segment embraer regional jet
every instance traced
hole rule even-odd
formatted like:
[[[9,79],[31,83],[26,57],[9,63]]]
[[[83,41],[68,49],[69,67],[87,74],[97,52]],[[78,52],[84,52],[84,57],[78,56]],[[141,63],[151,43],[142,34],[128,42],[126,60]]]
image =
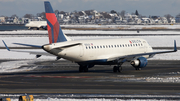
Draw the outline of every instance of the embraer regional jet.
[[[148,43],[146,40],[139,38],[127,38],[111,39],[107,39],[85,40],[76,40],[74,41],[68,38],[62,31],[54,12],[51,6],[50,2],[46,1],[44,2],[46,15],[48,32],[49,38],[49,44],[46,44],[42,46],[26,44],[18,43],[13,43],[15,44],[27,46],[36,47],[43,49],[43,50],[47,52],[28,52],[28,53],[32,54],[36,54],[36,57],[40,57],[42,55],[53,55],[57,57],[57,59],[63,58],[79,64],[79,72],[87,72],[89,68],[91,68],[95,66],[96,65],[114,65],[113,72],[121,72],[122,68],[121,65],[125,62],[130,62],[131,65],[137,70],[146,67],[147,63],[148,63],[147,59],[152,57],[156,54],[169,53],[178,51],[177,50],[176,46],[176,42],[174,39],[174,50],[170,51],[167,51],[153,52],[152,48]],[[8,51],[14,51],[9,49],[4,41],[3,42],[6,47]],[[15,51],[18,52],[26,52],[28,51]]]

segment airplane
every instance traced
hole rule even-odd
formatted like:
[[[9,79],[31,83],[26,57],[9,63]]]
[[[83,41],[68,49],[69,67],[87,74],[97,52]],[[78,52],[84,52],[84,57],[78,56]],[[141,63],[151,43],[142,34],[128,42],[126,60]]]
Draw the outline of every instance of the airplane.
[[[130,63],[136,70],[140,70],[145,67],[148,63],[148,58],[152,58],[154,55],[159,54],[175,52],[177,51],[176,42],[176,40],[174,40],[174,50],[165,51],[153,52],[153,50],[146,40],[139,38],[129,38],[109,39],[105,39],[83,40],[72,40],[65,35],[62,31],[55,14],[51,5],[49,1],[44,1],[47,24],[49,39],[49,44],[41,45],[43,46],[20,43],[14,43],[14,44],[39,48],[44,50],[44,52],[34,52],[10,50],[4,41],[2,40],[4,44],[8,51],[25,52],[27,52],[31,54],[36,54],[37,59],[39,56],[43,55],[52,56],[56,56],[57,60],[61,58],[77,63],[79,66],[79,72],[88,72],[88,69],[93,67],[96,65],[114,65],[113,70],[113,72],[121,72],[122,70],[122,64],[126,62],[130,62]]]

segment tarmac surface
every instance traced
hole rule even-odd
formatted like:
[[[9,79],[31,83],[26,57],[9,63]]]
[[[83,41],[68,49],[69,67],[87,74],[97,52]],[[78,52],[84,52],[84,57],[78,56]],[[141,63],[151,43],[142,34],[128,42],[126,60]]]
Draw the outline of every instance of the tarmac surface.
[[[113,73],[112,68],[114,66],[96,66],[89,69],[89,72],[81,73],[77,72],[79,67],[77,64],[67,61],[63,60],[55,61],[49,60],[49,61],[45,60],[43,61],[39,61],[19,67],[20,68],[30,68],[36,65],[36,68],[30,71],[17,72],[7,73],[0,73],[0,93],[14,94],[15,93],[34,93],[38,94],[47,93],[55,94],[59,93],[64,94],[119,94],[142,95],[180,95],[180,61],[160,60],[149,60],[148,66],[140,71],[136,71],[128,62],[122,65],[123,69],[122,73]],[[0,62],[12,61],[14,60],[0,60]]]

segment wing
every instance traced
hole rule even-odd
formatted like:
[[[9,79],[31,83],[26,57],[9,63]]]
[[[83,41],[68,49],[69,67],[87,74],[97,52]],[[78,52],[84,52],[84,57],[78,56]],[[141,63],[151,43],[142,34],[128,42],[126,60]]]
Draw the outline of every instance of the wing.
[[[121,56],[108,58],[107,62],[108,61],[116,61],[121,62],[130,61],[136,59],[140,57],[147,56],[150,58],[151,58],[155,55],[157,54],[170,53],[178,51],[177,50],[176,44],[176,40],[174,40],[174,50],[168,51],[162,51],[156,52],[142,53],[127,55]]]

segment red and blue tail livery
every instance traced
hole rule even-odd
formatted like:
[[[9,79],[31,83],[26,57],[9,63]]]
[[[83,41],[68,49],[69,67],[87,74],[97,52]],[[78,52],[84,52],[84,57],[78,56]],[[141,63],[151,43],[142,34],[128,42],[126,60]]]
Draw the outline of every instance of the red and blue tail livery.
[[[63,33],[60,26],[55,14],[49,1],[46,1],[44,2],[46,15],[47,22],[47,26],[49,38],[49,42],[50,44],[52,43],[63,42],[67,41],[67,39],[65,35]]]

